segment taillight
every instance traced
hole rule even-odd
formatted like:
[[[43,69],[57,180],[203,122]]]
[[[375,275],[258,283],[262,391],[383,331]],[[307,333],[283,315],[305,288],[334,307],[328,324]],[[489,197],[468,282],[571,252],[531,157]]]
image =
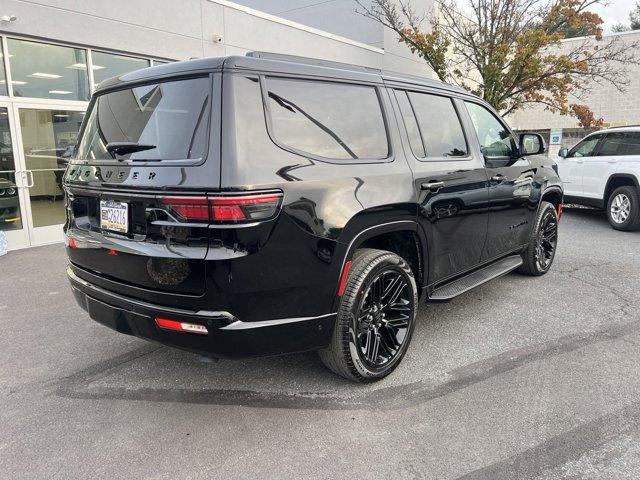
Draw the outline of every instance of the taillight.
[[[191,221],[209,221],[209,205],[206,197],[184,196],[185,197],[175,196],[170,196],[166,197],[162,197],[162,203],[168,206],[172,211],[178,215],[180,220]]]
[[[170,196],[162,197],[162,203],[178,216],[178,220],[194,222],[237,223],[266,220],[275,216],[280,206],[283,197],[282,193],[271,193],[265,193],[241,195],[199,196]]]
[[[252,221],[269,219],[276,214],[282,198],[282,194],[269,193],[269,194],[246,195],[240,196],[224,196],[210,197],[211,212],[213,221],[230,221],[234,222],[241,221]]]

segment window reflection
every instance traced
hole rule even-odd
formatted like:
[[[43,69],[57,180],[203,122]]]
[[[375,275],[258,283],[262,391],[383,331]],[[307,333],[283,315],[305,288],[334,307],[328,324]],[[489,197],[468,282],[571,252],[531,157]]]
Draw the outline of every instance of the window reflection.
[[[4,55],[1,42],[0,43],[0,96],[4,96],[8,95],[8,88],[6,78],[4,63]]]
[[[271,118],[274,136],[282,143],[295,149],[321,157],[336,159],[385,159],[389,153],[386,131],[380,102],[374,87],[316,81],[280,79],[270,78],[267,83]]]
[[[95,51],[92,51],[92,68],[94,79],[94,83],[96,87],[105,80],[109,78],[121,75],[140,69],[151,66],[149,60],[145,59],[126,56]]]
[[[491,112],[481,105],[469,102],[465,102],[477,135],[481,148],[482,153],[487,157],[509,157],[512,153],[512,138],[509,131]]]
[[[12,145],[10,128],[8,116],[8,112],[6,107],[0,107],[0,230],[16,230],[22,228],[21,214],[15,176],[15,162]]]
[[[11,87],[15,97],[25,97],[48,98],[72,100],[88,100],[89,94],[86,54],[85,50],[42,43],[9,38],[7,42],[12,81]]]
[[[29,191],[34,227],[60,224],[64,222],[65,215],[63,201],[62,179],[64,171],[72,154],[80,125],[84,116],[83,112],[60,110],[20,109],[20,122],[22,134],[22,140],[27,170],[32,170],[33,184]]]

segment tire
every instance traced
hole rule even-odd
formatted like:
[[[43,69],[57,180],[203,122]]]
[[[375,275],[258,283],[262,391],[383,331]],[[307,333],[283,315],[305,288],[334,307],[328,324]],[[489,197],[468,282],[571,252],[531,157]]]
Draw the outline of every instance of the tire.
[[[558,221],[557,212],[553,204],[542,200],[539,208],[534,227],[532,231],[528,246],[522,255],[523,260],[523,264],[518,271],[526,275],[535,276],[540,276],[545,274],[550,268],[554,260],[557,246],[558,236]]]
[[[390,374],[397,366],[405,355],[413,333],[418,299],[415,279],[411,269],[405,260],[392,252],[370,249],[362,249],[357,251],[353,258],[345,289],[339,305],[337,318],[331,343],[327,348],[319,351],[320,358],[328,369],[341,376],[353,381],[366,383],[379,380]],[[382,305],[383,309],[378,309],[376,305]]]
[[[637,230],[640,225],[640,195],[637,187],[629,186],[622,186],[615,189],[610,196],[607,202],[607,218],[610,224],[614,229],[624,231],[632,231]]]

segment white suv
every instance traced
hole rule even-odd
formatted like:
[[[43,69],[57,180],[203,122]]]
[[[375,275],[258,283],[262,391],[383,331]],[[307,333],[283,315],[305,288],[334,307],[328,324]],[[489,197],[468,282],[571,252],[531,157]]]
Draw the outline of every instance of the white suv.
[[[574,203],[606,209],[608,219],[613,228],[627,231],[637,229],[640,225],[640,126],[607,129],[590,134],[570,150],[564,148],[560,150],[558,163],[559,173],[564,185],[564,203]]]

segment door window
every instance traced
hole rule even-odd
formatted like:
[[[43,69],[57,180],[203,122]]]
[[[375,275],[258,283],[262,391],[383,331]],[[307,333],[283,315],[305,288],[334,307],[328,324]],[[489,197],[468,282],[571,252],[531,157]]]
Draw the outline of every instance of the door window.
[[[385,123],[379,98],[375,87],[318,81],[277,78],[267,78],[266,82],[272,134],[275,140],[295,151],[329,159],[347,160],[360,159],[386,159],[389,155],[389,149]]]
[[[623,139],[617,153],[619,155],[633,155],[640,156],[640,132],[631,132],[623,134]]]
[[[602,135],[594,135],[584,139],[570,150],[567,156],[567,158],[592,156],[598,143],[602,137]]]
[[[426,158],[466,157],[468,151],[466,141],[460,121],[451,99],[447,97],[423,93],[409,92],[407,94],[418,124],[420,134],[423,141]]]
[[[513,154],[513,139],[509,130],[494,114],[484,107],[478,104],[470,102],[465,102],[468,111],[475,129],[482,152],[486,158],[505,157],[511,157]]]
[[[425,158],[426,154],[421,134],[412,105],[411,104],[405,91],[396,91],[396,96],[404,122],[407,133],[410,146],[412,151],[417,158]]]
[[[622,146],[624,141],[624,134],[616,132],[607,134],[598,151],[598,156],[612,156],[619,155]]]

